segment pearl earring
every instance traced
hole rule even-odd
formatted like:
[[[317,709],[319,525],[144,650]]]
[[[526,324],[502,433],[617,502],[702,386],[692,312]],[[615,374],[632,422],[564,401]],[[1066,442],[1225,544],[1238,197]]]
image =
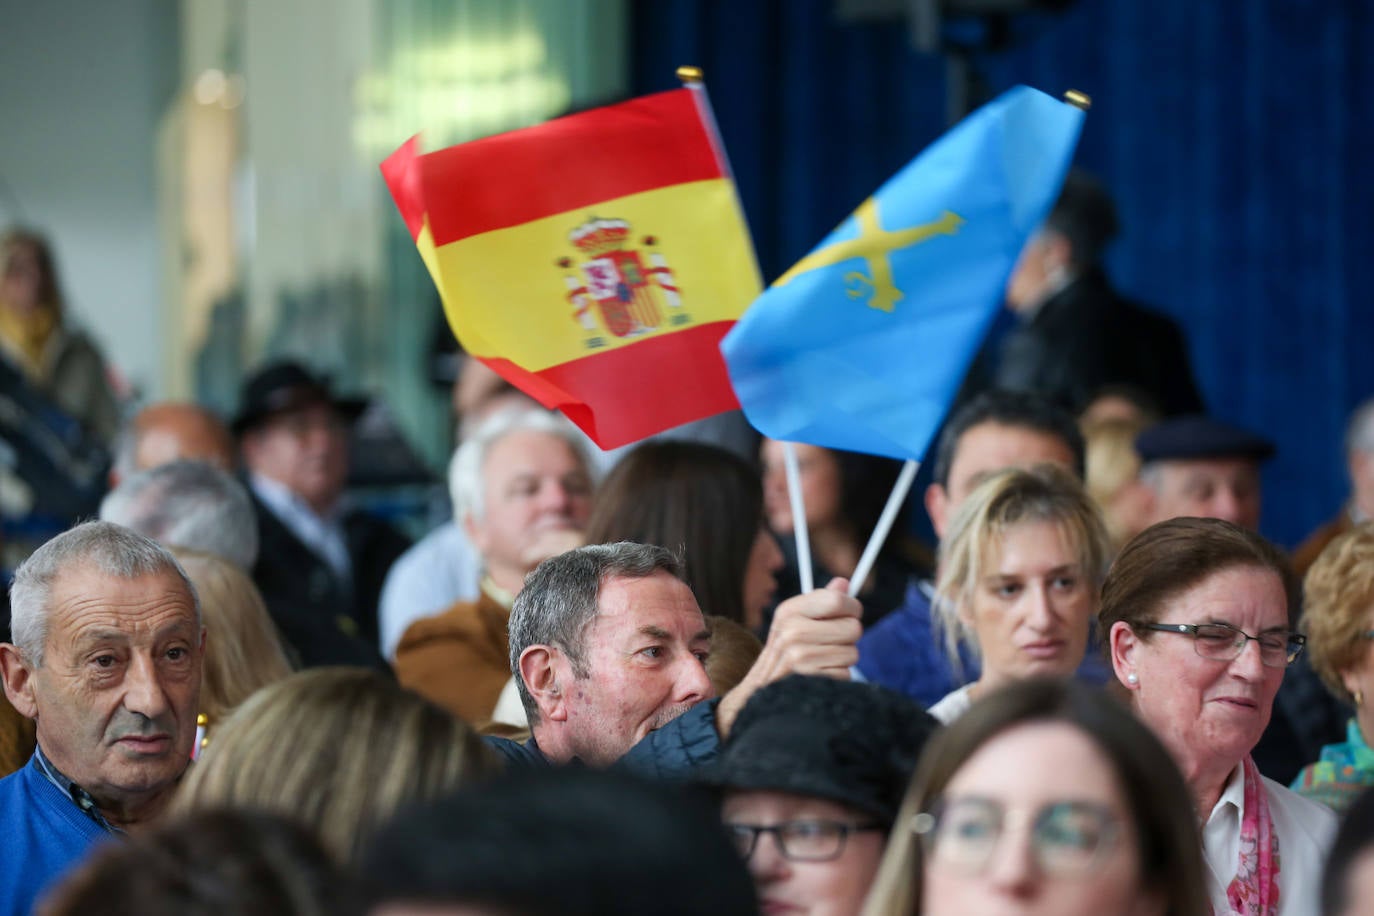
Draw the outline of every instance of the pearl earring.
[[[1126,681],[1128,684],[1133,686],[1138,684],[1139,680],[1138,677],[1135,673],[1131,673],[1126,676]]]

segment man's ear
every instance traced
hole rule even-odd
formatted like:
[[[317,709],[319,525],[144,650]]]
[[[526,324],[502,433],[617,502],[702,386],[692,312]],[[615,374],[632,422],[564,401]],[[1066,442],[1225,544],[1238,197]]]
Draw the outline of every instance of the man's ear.
[[[948,496],[944,486],[937,483],[931,483],[927,488],[924,495],[924,501],[926,510],[937,538],[943,539],[944,535],[948,509]]]
[[[476,550],[479,556],[485,557],[488,545],[485,529],[482,523],[474,517],[471,512],[464,512],[462,520],[462,528],[469,541]]]
[[[37,718],[37,706],[33,693],[33,676],[18,649],[10,644],[0,643],[0,680],[2,680],[5,694],[12,706],[22,715],[30,719]]]
[[[1139,686],[1139,682],[1130,680],[1136,673],[1136,654],[1140,646],[1140,640],[1128,622],[1118,620],[1112,624],[1109,636],[1109,652],[1112,665],[1117,678],[1128,690],[1134,690]]]
[[[519,672],[527,690],[538,708],[541,721],[566,721],[568,713],[563,694],[566,678],[561,652],[555,647],[544,645],[533,645],[526,648],[521,654],[518,661]]]

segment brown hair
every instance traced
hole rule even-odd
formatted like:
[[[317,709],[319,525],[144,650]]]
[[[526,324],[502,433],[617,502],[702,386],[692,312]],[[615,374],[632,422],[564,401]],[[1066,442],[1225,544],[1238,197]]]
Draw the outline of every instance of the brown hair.
[[[918,912],[922,883],[922,852],[912,827],[915,816],[932,808],[963,765],[983,746],[1011,729],[1027,724],[1062,723],[1073,726],[1090,739],[1110,764],[1136,832],[1141,888],[1158,889],[1165,894],[1167,916],[1205,916],[1209,915],[1201,846],[1188,789],[1174,761],[1151,730],[1113,699],[1084,685],[1057,679],[1032,678],[994,690],[953,723],[936,733],[926,746],[898,817],[862,916],[909,916]]]
[[[272,811],[292,816],[317,831],[326,846],[342,863],[350,861],[376,828],[404,804],[436,798],[493,771],[492,757],[475,732],[444,710],[376,672],[363,668],[316,668],[293,675],[255,693],[226,720],[201,759],[191,768],[169,810],[177,814],[223,805]]]
[[[762,651],[762,644],[758,637],[743,625],[717,615],[706,617],[711,633],[710,652],[705,665],[707,673],[717,696],[723,696],[740,683],[748,672]]]
[[[6,269],[13,253],[20,247],[27,247],[33,252],[38,266],[39,280],[38,300],[41,305],[50,309],[60,322],[63,314],[64,304],[58,281],[55,260],[50,244],[44,236],[34,231],[21,228],[12,228],[0,233],[0,274]]]
[[[1282,580],[1290,621],[1302,602],[1300,583],[1283,553],[1260,535],[1220,519],[1183,517],[1156,523],[1127,543],[1111,568],[1104,583],[1099,618],[1100,632],[1106,637],[1115,622],[1124,621],[1135,629],[1139,624],[1158,622],[1168,603],[1218,572],[1237,567],[1255,567],[1272,571]],[[1153,634],[1149,630],[1139,631],[1141,639]]]
[[[1370,610],[1374,605],[1374,523],[1364,523],[1339,536],[1325,548],[1310,568],[1304,582],[1304,610],[1301,627],[1308,637],[1307,643],[1311,665],[1332,693],[1350,703],[1355,701],[1342,680],[1341,672],[1354,668],[1367,653],[1370,642],[1363,634],[1371,628]]]
[[[212,729],[239,704],[258,689],[287,677],[292,669],[259,591],[247,574],[228,561],[210,554],[175,548],[173,552],[199,595],[207,637],[203,665],[199,712],[208,718],[208,727]]]
[[[750,553],[763,523],[762,481],[758,471],[747,461],[724,449],[695,442],[655,441],[638,446],[615,466],[601,487],[586,531],[588,545],[628,541],[665,547],[683,560],[684,577],[705,613],[745,624],[744,585]]]

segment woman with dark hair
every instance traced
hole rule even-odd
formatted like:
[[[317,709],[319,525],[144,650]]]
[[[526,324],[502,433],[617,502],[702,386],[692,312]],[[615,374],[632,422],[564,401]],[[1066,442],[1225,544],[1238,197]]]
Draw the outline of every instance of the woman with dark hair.
[[[1269,722],[1274,700],[1286,670],[1302,649],[1306,637],[1290,629],[1291,612],[1300,604],[1299,583],[1282,552],[1255,533],[1219,519],[1178,518],[1151,526],[1127,544],[1114,563],[1103,586],[1099,628],[1109,642],[1111,663],[1135,713],[1160,737],[1183,773],[1202,832],[1209,898],[1216,913],[1244,912],[1277,916],[1306,916],[1316,911],[1322,864],[1337,822],[1330,810],[1261,775],[1250,754]]]
[[[120,411],[109,383],[103,358],[89,337],[69,328],[53,256],[46,238],[30,230],[12,229],[0,234],[0,353],[23,374],[34,389],[47,396],[102,443],[110,443],[118,429]]]
[[[798,467],[817,585],[834,576],[850,576],[854,571],[901,469],[900,462],[881,457],[796,443]],[[792,512],[784,465],[783,443],[765,438],[760,449],[767,521],[783,548],[786,564],[779,578],[783,597],[800,592]],[[867,627],[902,603],[909,577],[918,570],[899,547],[905,527],[903,513],[898,518],[859,597],[864,605],[863,623]]]
[[[975,913],[1042,914],[1057,916],[1207,916],[1208,910],[1197,830],[1184,781],[1161,743],[1113,699],[1091,688],[1062,680],[1033,679],[993,691],[929,742],[918,766],[863,913],[867,916],[958,916]]]
[[[666,440],[643,443],[624,457],[604,480],[586,530],[587,544],[598,544],[630,541],[664,547],[680,555],[688,583],[705,615],[724,617],[756,630],[762,625],[763,609],[772,602],[777,585],[775,575],[784,559],[764,525],[762,485],[758,472],[739,456],[720,448],[692,442]]]

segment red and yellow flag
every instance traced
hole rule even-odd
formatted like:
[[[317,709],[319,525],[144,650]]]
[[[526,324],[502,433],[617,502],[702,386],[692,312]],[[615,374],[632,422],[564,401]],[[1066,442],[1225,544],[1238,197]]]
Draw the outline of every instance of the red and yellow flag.
[[[762,289],[751,243],[702,89],[688,88],[656,94],[422,155],[414,137],[381,164],[383,175],[441,295],[450,324],[465,349],[545,406],[561,410],[603,448],[616,447],[683,423],[739,407],[717,344]]]

